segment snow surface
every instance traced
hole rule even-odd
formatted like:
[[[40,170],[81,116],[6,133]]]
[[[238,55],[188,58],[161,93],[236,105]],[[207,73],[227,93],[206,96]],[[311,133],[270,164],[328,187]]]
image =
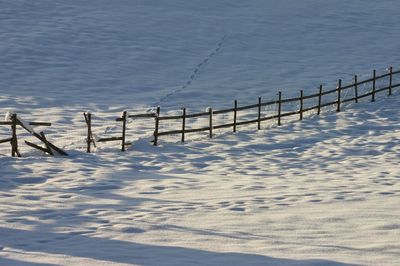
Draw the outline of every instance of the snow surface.
[[[190,134],[185,144],[178,143],[180,137],[160,138],[161,147],[149,146],[153,124],[151,120],[129,121],[127,136],[134,144],[125,154],[118,150],[118,143],[100,145],[94,154],[84,153],[86,128],[82,111],[93,111],[93,129],[99,137],[119,135],[120,125],[113,121],[121,111],[143,112],[160,104],[163,113],[178,113],[183,105],[191,111],[229,107],[236,97],[241,105],[255,103],[258,96],[273,99],[280,88],[285,95],[297,96],[300,88],[313,93],[321,82],[327,88],[334,88],[338,77],[349,83],[353,74],[359,74],[359,79],[370,77],[372,67],[383,73],[388,65],[399,66],[399,5],[397,1],[318,1],[314,0],[256,1],[129,1],[125,0],[107,1],[13,1],[0,1],[0,113],[15,112],[26,121],[52,121],[53,127],[43,129],[48,139],[69,152],[70,157],[47,157],[20,143],[22,158],[10,158],[10,146],[4,142],[0,147],[0,265],[309,265],[398,265],[400,261],[400,185],[399,152],[400,130],[399,89],[391,98],[379,93],[375,104],[366,99],[358,104],[346,104],[341,114],[327,108],[320,117],[309,113],[303,122],[285,120],[282,127],[275,127],[276,121],[262,124],[262,130],[256,131],[254,126],[239,127],[236,134],[221,129],[211,141],[205,134]],[[0,140],[10,136],[9,128],[2,126],[0,130]],[[18,130],[19,138],[33,141],[29,133]],[[262,112],[275,112],[273,107]],[[173,127],[164,123],[162,129]],[[231,118],[216,117],[217,121]]]

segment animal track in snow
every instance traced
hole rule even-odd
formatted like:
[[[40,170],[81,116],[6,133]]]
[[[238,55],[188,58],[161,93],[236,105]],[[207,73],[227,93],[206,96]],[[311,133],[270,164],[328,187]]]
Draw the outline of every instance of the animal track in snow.
[[[202,67],[214,56],[220,51],[225,41],[226,37],[226,35],[224,35],[219,41],[217,44],[216,48],[209,54],[205,57],[201,63],[199,63],[193,71],[188,80],[179,88],[170,92],[163,97],[156,103],[153,105],[155,106],[159,106],[169,98],[175,94],[180,92],[188,88],[192,83],[196,77],[199,73]],[[148,110],[148,112],[154,112],[154,107],[153,107]]]

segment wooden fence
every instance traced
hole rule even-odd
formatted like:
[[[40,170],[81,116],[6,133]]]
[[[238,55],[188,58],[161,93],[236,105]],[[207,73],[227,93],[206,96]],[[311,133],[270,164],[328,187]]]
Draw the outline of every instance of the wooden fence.
[[[400,70],[395,71],[390,66],[387,73],[377,76],[376,70],[373,70],[372,77],[366,80],[358,81],[357,75],[354,76],[353,83],[343,86],[342,80],[338,80],[338,86],[334,89],[323,91],[322,84],[316,93],[307,95],[301,90],[298,97],[283,99],[282,92],[278,92],[278,97],[274,100],[265,102],[259,97],[256,104],[242,106],[238,106],[238,101],[234,100],[232,108],[217,110],[210,108],[205,112],[188,114],[186,108],[182,108],[182,115],[162,116],[160,107],[157,108],[155,113],[137,114],[129,114],[125,111],[114,121],[122,123],[122,131],[120,136],[114,136],[102,138],[95,140],[92,128],[92,113],[83,113],[87,127],[86,150],[90,154],[92,145],[96,148],[96,142],[121,141],[121,150],[123,151],[132,143],[126,142],[127,119],[155,119],[153,144],[158,145],[160,137],[170,135],[180,135],[181,142],[184,142],[188,133],[201,132],[207,132],[211,139],[213,136],[213,130],[227,128],[231,128],[233,132],[237,131],[238,126],[252,124],[257,124],[257,130],[261,129],[261,123],[265,121],[276,119],[279,127],[282,123],[282,118],[294,116],[298,116],[298,120],[303,120],[305,112],[315,111],[319,116],[323,107],[334,106],[337,112],[341,112],[341,104],[349,102],[353,102],[357,103],[361,98],[371,97],[371,101],[374,102],[378,93],[387,91],[389,96],[392,95],[392,90],[400,85],[400,83],[394,84],[393,79],[395,75],[400,74]],[[37,122],[24,123],[14,114],[9,121],[0,122],[0,125],[6,125],[11,126],[12,137],[0,140],[0,144],[8,142],[11,143],[11,156],[22,156],[18,150],[17,125],[25,129],[38,139],[45,144],[44,148],[30,142],[24,141],[28,145],[51,155],[53,155],[53,150],[62,155],[67,155],[65,152],[54,145],[47,140],[43,132],[39,134],[34,131],[28,126],[51,126],[51,123]],[[187,128],[188,120],[202,117],[208,120],[207,126],[202,126],[194,128]],[[172,120],[181,121],[179,128],[165,131],[160,130],[163,122]],[[246,110],[256,110],[256,116],[248,120],[238,122],[239,112]],[[220,114],[231,114],[233,118],[230,123],[222,124],[217,124],[213,116]],[[276,106],[276,111],[271,115],[263,115],[262,107],[268,106]],[[286,103],[294,103],[298,104],[298,109],[284,112]],[[359,93],[359,85],[371,84],[370,90],[365,93]],[[314,100],[315,105],[305,107],[304,100]],[[342,97],[343,93],[347,93],[352,90],[354,96],[350,98]],[[379,88],[376,84],[381,80],[385,81],[386,78],[388,83]],[[325,103],[322,100],[325,96],[329,101]]]
[[[44,143],[45,147],[44,148],[31,142],[25,140],[24,142],[29,146],[49,154],[50,155],[54,155],[54,151],[62,155],[67,155],[67,153],[50,142],[46,137],[42,130],[39,134],[33,130],[32,126],[51,126],[51,123],[45,122],[25,122],[14,113],[11,117],[10,121],[1,121],[0,124],[1,125],[11,126],[12,137],[1,140],[0,139],[0,143],[5,143],[9,142],[11,145],[11,157],[22,157],[18,147],[18,143],[17,126],[20,126],[32,135]]]
[[[359,99],[370,97],[373,103],[378,92],[388,91],[388,95],[392,95],[392,89],[400,86],[400,84],[393,84],[393,76],[399,74],[400,71],[393,71],[392,67],[388,67],[388,72],[379,76],[376,75],[376,70],[373,70],[372,78],[359,81],[357,75],[354,76],[353,83],[348,85],[342,86],[342,80],[338,80],[338,86],[334,89],[324,91],[321,84],[317,93],[307,95],[301,90],[298,97],[284,99],[281,92],[278,93],[278,98],[275,100],[264,102],[259,98],[256,104],[239,107],[236,99],[232,108],[217,110],[209,108],[207,112],[188,114],[185,108],[182,109],[182,115],[166,116],[161,116],[159,107],[154,115],[155,119],[155,127],[153,144],[157,145],[161,136],[174,135],[181,134],[181,142],[185,141],[185,134],[196,132],[208,132],[210,138],[213,138],[213,129],[232,128],[233,132],[236,132],[237,126],[251,124],[257,124],[257,129],[261,129],[261,122],[276,119],[280,127],[282,118],[292,116],[299,116],[300,121],[303,119],[304,113],[315,110],[319,116],[322,108],[330,106],[336,106],[336,111],[341,112],[341,103],[353,102],[357,103]],[[207,127],[190,128],[186,129],[187,120],[193,118],[199,117],[208,117],[209,122]],[[181,128],[167,131],[160,131],[160,123],[169,120],[181,120],[182,124]],[[257,117],[253,119],[237,122],[239,111],[257,109]],[[219,114],[233,114],[233,120],[231,123],[215,125],[213,121],[213,116]],[[273,115],[267,116],[262,116],[262,107],[268,106],[277,105],[277,113]],[[283,104],[297,102],[299,103],[299,109],[295,111],[284,112]],[[359,95],[359,86],[368,83],[372,83],[372,87],[369,92]],[[326,103],[322,103],[322,97],[328,95],[336,95],[335,100]],[[347,99],[342,99],[342,94],[351,89],[352,89],[355,96]],[[316,105],[304,108],[304,100],[315,99]],[[387,78],[387,86],[377,88],[376,81],[381,80]]]

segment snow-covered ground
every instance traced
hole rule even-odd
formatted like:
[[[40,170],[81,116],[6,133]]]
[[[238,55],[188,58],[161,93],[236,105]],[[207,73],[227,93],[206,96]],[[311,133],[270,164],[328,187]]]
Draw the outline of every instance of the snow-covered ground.
[[[286,120],[281,128],[265,123],[259,132],[252,126],[239,128],[239,132],[218,131],[212,140],[201,134],[190,135],[186,144],[179,143],[179,138],[161,138],[161,147],[149,145],[153,120],[129,121],[128,138],[134,145],[126,152],[120,152],[117,144],[103,145],[93,154],[85,153],[85,126],[82,111],[93,111],[95,133],[104,137],[118,133],[118,123],[111,121],[123,110],[142,112],[161,103],[162,112],[178,112],[183,105],[193,112],[211,106],[215,109],[230,106],[236,97],[242,105],[255,103],[258,96],[273,99],[280,88],[287,95],[297,95],[300,88],[313,93],[320,83],[332,89],[339,77],[350,83],[353,73],[361,79],[369,77],[373,67],[381,74],[388,65],[399,67],[399,39],[400,21],[397,1],[319,1],[315,0],[255,1],[126,1],[29,1],[0,1],[0,115],[14,110],[25,119],[53,122],[53,127],[44,129],[49,139],[69,152],[69,157],[46,157],[21,145],[22,158],[11,158],[9,144],[0,144],[0,265],[302,265],[398,265],[400,261],[400,182],[399,154],[400,128],[400,89],[391,97],[380,94],[376,103],[346,104],[341,114],[328,109],[320,116],[309,114],[303,122]],[[8,128],[1,126],[0,139],[9,136]],[[21,140],[28,136],[20,130]]]

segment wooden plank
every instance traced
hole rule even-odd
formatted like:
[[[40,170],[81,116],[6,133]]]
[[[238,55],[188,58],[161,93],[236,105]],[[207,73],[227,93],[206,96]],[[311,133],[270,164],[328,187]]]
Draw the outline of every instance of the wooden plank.
[[[3,143],[7,142],[11,142],[12,140],[12,138],[8,138],[6,139],[0,140],[0,144]]]
[[[160,113],[160,107],[158,106],[157,108],[155,122],[155,127],[154,136],[153,145],[156,146],[158,145],[158,133],[159,129]]]
[[[372,97],[371,101],[373,102],[375,101],[375,97],[376,91],[375,93],[376,87],[376,71],[374,68],[373,73],[373,82],[372,93]]]
[[[182,134],[182,130],[172,130],[170,131],[160,132],[159,131],[158,136],[173,135],[178,134]],[[191,131],[189,130],[184,131],[187,133],[188,133]],[[208,126],[207,129],[208,131]]]
[[[250,120],[237,122],[237,125],[243,125],[256,123],[258,122],[258,118],[256,119]]]
[[[284,99],[280,102],[282,103],[286,103],[299,101],[300,99],[300,97],[298,97],[294,98]]]
[[[234,108],[227,108],[229,109],[224,109],[216,111],[213,111],[213,113],[214,115],[219,114],[229,113],[234,111]]]
[[[25,143],[29,146],[39,150],[45,153],[49,152],[48,151],[47,149],[39,146],[35,144],[25,140]]]
[[[181,141],[184,142],[185,140],[185,134],[186,118],[186,108],[183,108],[182,111],[183,112],[182,119],[182,132]]]
[[[229,128],[233,126],[235,124],[233,123],[230,123],[226,124],[218,125],[214,126],[214,129]]]
[[[59,153],[61,155],[67,156],[68,154],[64,151],[53,144],[45,139],[44,139],[38,134],[36,133],[32,134],[43,142],[48,144],[50,147],[52,149]]]
[[[102,138],[98,140],[98,142],[102,142],[117,141],[121,141],[122,139],[122,137],[109,137],[107,138]]]
[[[314,93],[316,94],[307,95],[303,96],[303,100],[314,98],[319,97],[319,93]]]
[[[53,124],[46,122],[29,122],[29,125],[34,126],[50,126]]]
[[[154,113],[150,113],[146,114],[139,114],[129,115],[128,118],[136,119],[137,118],[152,118],[156,117],[156,114]]]
[[[209,112],[201,112],[203,113],[188,114],[187,113],[186,118],[193,118],[205,116],[209,116]],[[180,116],[180,120],[182,117],[183,116]]]
[[[53,156],[54,155],[50,147],[49,143],[46,138],[44,133],[42,132],[40,132],[40,136],[42,137],[44,141],[43,141],[46,147],[48,153]]]

